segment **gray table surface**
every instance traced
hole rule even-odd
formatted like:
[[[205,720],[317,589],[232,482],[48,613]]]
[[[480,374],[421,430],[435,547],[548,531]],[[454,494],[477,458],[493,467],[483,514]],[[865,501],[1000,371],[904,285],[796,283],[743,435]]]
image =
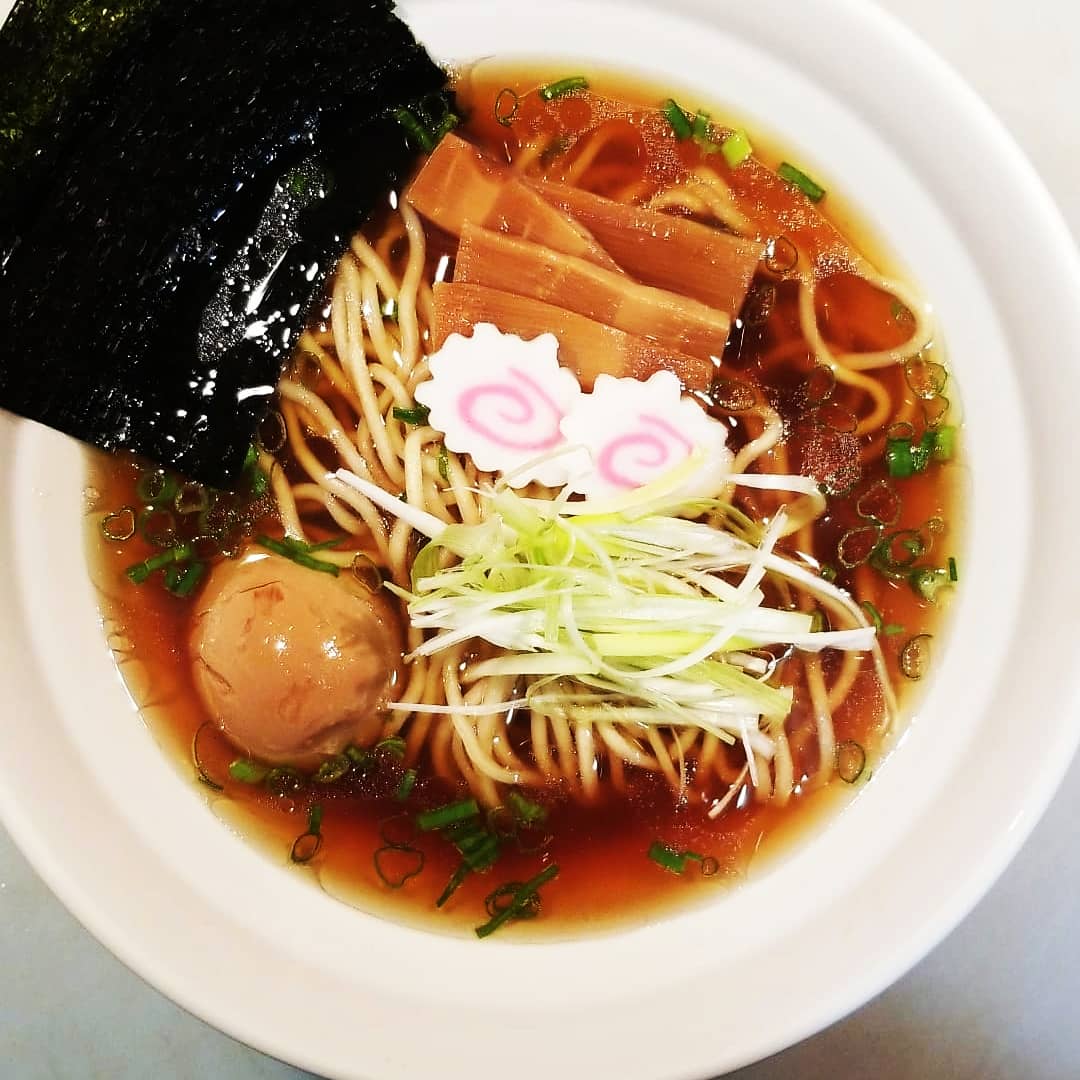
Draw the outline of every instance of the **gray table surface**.
[[[1080,923],[1080,853],[1073,838],[1080,815],[1080,766],[1077,762],[1025,849],[978,908],[946,941],[896,985],[850,1017],[804,1043],[736,1074],[739,1080],[762,1080],[873,1077],[889,1080],[944,1077],[957,1078],[1052,1080],[1080,1077]],[[300,1078],[308,1075],[234,1042],[171,1004],[111,956],[52,897],[8,839],[0,834],[0,1077],[22,1080],[95,1077],[131,1080],[152,1075],[161,1077]],[[1033,160],[1063,210],[1075,237],[1080,235],[1080,14],[1080,6],[1064,0],[981,0],[881,0],[962,72],[997,112]]]

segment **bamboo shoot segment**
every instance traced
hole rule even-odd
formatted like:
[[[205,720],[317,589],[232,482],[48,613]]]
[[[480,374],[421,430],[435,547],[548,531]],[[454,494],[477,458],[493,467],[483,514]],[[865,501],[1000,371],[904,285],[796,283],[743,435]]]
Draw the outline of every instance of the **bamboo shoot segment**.
[[[450,134],[445,136],[406,190],[405,199],[423,216],[448,233],[458,237],[466,221],[542,244],[561,252],[583,258],[619,273],[615,262],[585,228],[543,198],[524,182],[512,178],[508,170],[463,139]]]
[[[727,314],[684,296],[642,284],[586,261],[525,240],[465,223],[454,269],[454,281],[490,287],[562,307],[590,319],[693,356],[720,361],[731,323]]]
[[[626,272],[646,284],[676,292],[737,316],[764,251],[759,242],[665,213],[607,199],[583,190],[544,181],[528,182],[553,206],[570,214],[582,227],[586,228]]]
[[[559,340],[559,362],[576,374],[584,390],[591,390],[598,374],[643,380],[660,370],[672,371],[686,390],[706,391],[710,385],[715,368],[711,360],[690,355],[542,301],[482,285],[460,282],[434,284],[435,312],[433,328],[433,347],[438,350],[452,332],[469,336],[477,323],[492,323],[504,332],[529,340],[549,331]]]

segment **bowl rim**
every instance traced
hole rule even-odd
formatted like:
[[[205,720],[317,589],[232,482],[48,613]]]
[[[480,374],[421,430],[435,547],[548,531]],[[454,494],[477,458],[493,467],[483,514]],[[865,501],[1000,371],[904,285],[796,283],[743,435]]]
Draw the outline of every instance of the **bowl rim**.
[[[1074,674],[1069,688],[1062,682],[1063,715],[1052,740],[1043,748],[1040,768],[1026,791],[1013,794],[1011,827],[998,834],[984,852],[972,852],[965,867],[937,897],[923,903],[923,917],[866,961],[839,992],[807,1005],[768,1033],[751,1033],[738,1052],[724,1056],[696,1046],[647,1075],[688,1076],[746,1064],[801,1039],[850,1011],[904,972],[951,930],[993,883],[1034,826],[1064,774],[1080,736],[1080,691]],[[282,1058],[331,1075],[355,1075],[356,1063],[322,1049],[301,1048],[290,1040],[288,1023],[271,1030],[266,1021],[278,1018],[261,1007],[248,1015],[210,1004],[188,972],[183,978],[152,952],[152,925],[131,926],[109,909],[102,894],[87,889],[86,864],[56,841],[58,823],[35,815],[39,808],[19,803],[16,789],[0,774],[0,815],[16,842],[67,907],[123,961],[181,1005],[238,1038]],[[921,96],[940,102],[939,125],[957,117],[972,147],[995,164],[995,192],[1015,195],[1020,219],[1029,230],[1020,247],[1061,270],[1056,295],[1066,298],[1080,286],[1080,259],[1064,224],[1030,165],[988,109],[930,50],[882,10],[849,0],[820,0],[820,13],[845,25],[873,46],[865,53],[890,56],[896,79],[914,73],[922,80]],[[27,425],[5,424],[0,430],[4,474],[0,491],[27,493],[27,477],[19,471],[28,453],[35,453],[40,434]],[[753,15],[732,13],[728,30],[757,45],[768,44],[767,25],[782,9],[787,18],[810,25],[806,12],[792,16],[778,0],[769,0]],[[30,643],[8,627],[0,644],[5,669],[41,677],[40,642]],[[1061,304],[1050,320],[1074,332],[1059,333],[1061,341],[1080,341],[1080,317]],[[691,20],[712,21],[716,16],[707,0],[685,0],[671,6]],[[854,94],[870,58],[834,75],[839,90]],[[7,519],[0,526],[5,550],[26,550],[26,532]],[[27,603],[25,580],[13,580],[17,562],[0,566],[0,580]],[[396,1006],[408,1003],[398,986],[374,1013],[391,1024]],[[361,1067],[385,1069],[387,1075],[406,1074],[404,1057],[364,1063]],[[812,36],[785,54],[787,61],[815,67],[804,51],[812,48]],[[244,980],[221,978],[221,991],[242,995]],[[1047,496],[1046,482],[1030,476],[1034,504]],[[154,901],[183,921],[182,905],[158,896]],[[430,0],[416,0],[404,13],[443,6]],[[1033,447],[1052,440],[1045,432],[1028,432]],[[616,10],[644,4],[591,4]],[[448,956],[452,953],[425,940],[425,948]],[[974,205],[968,209],[974,228],[981,214]],[[117,809],[110,805],[100,819],[108,822]],[[234,926],[239,954],[244,930]],[[599,952],[586,945],[573,948],[586,954]],[[162,880],[169,878],[168,867],[161,861]],[[1050,541],[1037,538],[1044,551]],[[1075,495],[1070,509],[1076,519]],[[507,1016],[504,1005],[494,1011]]]

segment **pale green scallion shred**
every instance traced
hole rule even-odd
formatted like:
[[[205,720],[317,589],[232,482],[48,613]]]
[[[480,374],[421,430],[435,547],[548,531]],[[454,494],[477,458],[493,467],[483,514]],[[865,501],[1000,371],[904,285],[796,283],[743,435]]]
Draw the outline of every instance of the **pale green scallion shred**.
[[[773,735],[790,713],[793,692],[744,667],[747,650],[770,643],[815,651],[827,646],[850,650],[875,649],[873,628],[850,597],[773,550],[785,523],[780,512],[764,531],[726,504],[707,499],[681,500],[671,485],[683,482],[676,477],[606,501],[533,500],[506,488],[487,493],[488,517],[482,524],[441,526],[414,560],[411,591],[387,585],[407,602],[412,625],[431,632],[413,655],[429,655],[478,637],[509,651],[470,667],[469,679],[485,675],[534,676],[526,700],[539,715],[557,715],[571,706],[581,719],[663,726],[691,726],[770,756]],[[791,580],[849,612],[851,628],[816,632],[807,613],[766,607],[761,584],[771,576]],[[424,712],[421,703],[397,702],[393,709]],[[729,524],[725,529],[692,518],[705,514]],[[341,476],[366,492],[369,483]],[[800,478],[776,478],[793,489]]]

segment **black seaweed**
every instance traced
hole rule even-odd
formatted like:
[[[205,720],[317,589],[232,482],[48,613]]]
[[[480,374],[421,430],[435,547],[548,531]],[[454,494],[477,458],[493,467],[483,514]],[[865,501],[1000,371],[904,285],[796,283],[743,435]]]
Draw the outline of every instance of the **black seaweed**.
[[[282,367],[328,270],[383,194],[406,175],[414,156],[391,112],[442,91],[447,79],[384,0],[130,0],[125,4],[92,7],[76,0],[19,0],[0,36],[0,406],[107,449],[130,449],[215,487],[235,481]],[[82,34],[93,15],[108,40],[79,49],[68,40],[47,40],[79,19]],[[26,92],[37,71],[39,95]]]

